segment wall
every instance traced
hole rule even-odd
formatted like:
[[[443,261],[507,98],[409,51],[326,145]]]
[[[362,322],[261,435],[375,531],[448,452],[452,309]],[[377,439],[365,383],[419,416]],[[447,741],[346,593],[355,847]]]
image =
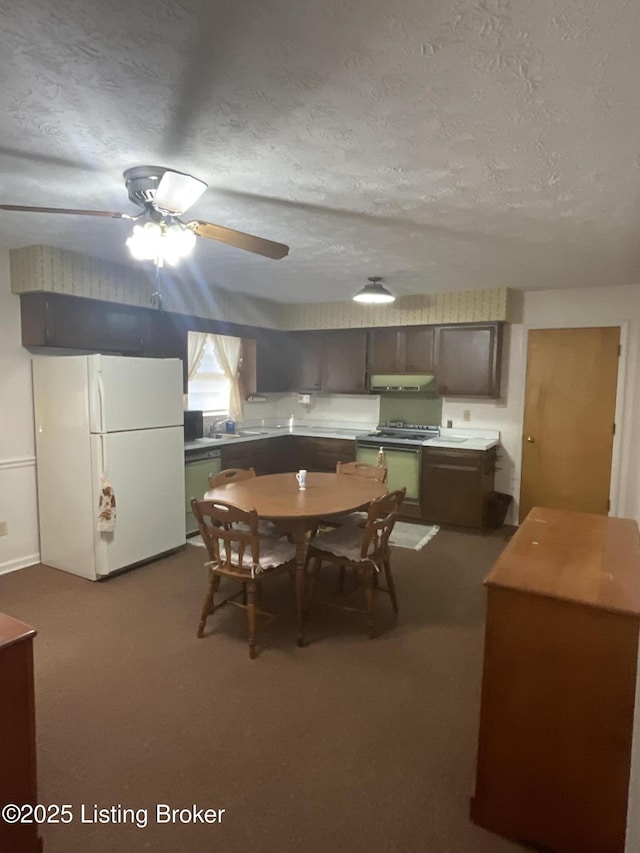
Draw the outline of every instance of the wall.
[[[623,343],[620,364],[618,390],[620,409],[614,446],[614,466],[612,482],[612,514],[632,518],[640,523],[640,454],[637,438],[640,428],[640,402],[638,364],[640,337],[640,284],[615,287],[525,292],[523,299],[520,321],[507,326],[503,363],[502,398],[496,401],[444,400],[442,417],[444,425],[451,418],[454,427],[496,428],[501,431],[502,450],[496,480],[496,489],[515,495],[515,499],[508,521],[517,519],[517,499],[520,487],[521,448],[525,381],[527,333],[529,328],[623,325]],[[466,422],[463,417],[465,410],[470,412],[471,420]]]
[[[0,538],[0,573],[33,564],[39,560],[35,458],[30,355],[20,344],[20,299],[10,291],[9,252],[0,248],[0,520],[7,522],[8,536]]]
[[[292,415],[297,422],[317,424],[347,423],[367,430],[377,425],[380,419],[380,398],[376,395],[325,395],[311,394],[311,405],[300,404],[297,394],[270,394],[265,403],[243,403],[243,421],[258,424],[264,419],[266,424],[287,423]]]

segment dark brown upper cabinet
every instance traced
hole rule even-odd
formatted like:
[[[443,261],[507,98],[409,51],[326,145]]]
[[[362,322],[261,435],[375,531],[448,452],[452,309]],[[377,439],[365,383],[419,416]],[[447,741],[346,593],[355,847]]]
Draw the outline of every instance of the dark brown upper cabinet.
[[[289,361],[291,368],[291,383],[290,390],[332,393],[364,393],[366,389],[366,331],[362,329],[313,331],[290,333]]]
[[[76,349],[100,353],[117,353],[142,356],[145,348],[145,341],[148,335],[148,313],[135,306],[45,292],[34,292],[21,295],[22,345],[27,346],[40,346]]]
[[[242,335],[242,349],[239,370],[241,393],[245,395],[257,393],[283,392],[288,390],[289,380],[286,351],[287,339],[284,333],[272,330],[255,328],[250,331],[250,337]]]
[[[366,331],[362,329],[351,329],[349,330],[333,330],[327,333],[323,350],[323,361],[322,390],[329,393],[362,393],[366,391]]]
[[[433,372],[433,355],[434,329],[430,326],[407,326],[405,327],[382,327],[369,330],[368,351],[368,368],[370,374],[416,374]]]
[[[289,358],[290,378],[289,389],[293,391],[308,391],[312,392],[322,390],[322,364],[326,333],[322,331],[309,331],[307,332],[293,332],[289,334]]]
[[[503,327],[501,323],[445,325],[436,327],[434,343],[435,353],[435,368],[437,391],[439,395],[448,397],[455,396],[496,398],[500,396],[500,374]]]

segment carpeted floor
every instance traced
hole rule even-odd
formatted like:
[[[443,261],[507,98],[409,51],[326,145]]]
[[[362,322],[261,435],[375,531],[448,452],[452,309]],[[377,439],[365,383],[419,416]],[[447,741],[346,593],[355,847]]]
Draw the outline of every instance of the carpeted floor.
[[[487,535],[442,530],[420,551],[396,548],[392,557],[401,613],[396,623],[386,596],[378,597],[379,637],[367,640],[360,615],[318,606],[312,612],[306,648],[296,648],[291,589],[286,575],[264,590],[266,600],[286,607],[286,615],[259,633],[259,657],[249,660],[243,611],[228,607],[217,614],[205,639],[195,638],[205,587],[202,549],[189,547],[174,555],[97,584],[40,565],[0,577],[0,609],[36,627],[35,652],[39,801],[74,805],[73,823],[42,826],[45,853],[242,853],[324,853],[331,850],[374,853],[513,853],[524,849],[475,826],[467,818],[473,783],[482,659],[484,596],[482,579],[505,544],[510,528]],[[156,823],[155,804],[225,810],[220,825]],[[81,804],[89,817],[94,808],[148,809],[148,825],[81,823]]]

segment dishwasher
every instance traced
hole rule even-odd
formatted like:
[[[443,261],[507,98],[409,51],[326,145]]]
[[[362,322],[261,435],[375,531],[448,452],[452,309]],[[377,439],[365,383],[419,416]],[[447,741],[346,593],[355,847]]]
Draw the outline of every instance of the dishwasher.
[[[196,448],[198,449],[185,451],[185,478],[186,520],[186,536],[195,535],[198,531],[198,527],[191,510],[190,500],[194,497],[200,500],[208,489],[208,476],[220,473],[221,467],[221,448]]]

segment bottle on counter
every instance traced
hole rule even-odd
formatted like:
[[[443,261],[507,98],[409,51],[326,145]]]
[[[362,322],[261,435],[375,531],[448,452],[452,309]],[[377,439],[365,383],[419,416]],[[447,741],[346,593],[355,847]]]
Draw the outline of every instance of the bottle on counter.
[[[377,467],[386,467],[386,460],[384,451],[383,447],[380,447],[378,452],[377,459]]]
[[[231,434],[235,433],[235,427],[236,427],[235,423],[232,419],[228,419],[225,423],[225,432],[229,434]]]

